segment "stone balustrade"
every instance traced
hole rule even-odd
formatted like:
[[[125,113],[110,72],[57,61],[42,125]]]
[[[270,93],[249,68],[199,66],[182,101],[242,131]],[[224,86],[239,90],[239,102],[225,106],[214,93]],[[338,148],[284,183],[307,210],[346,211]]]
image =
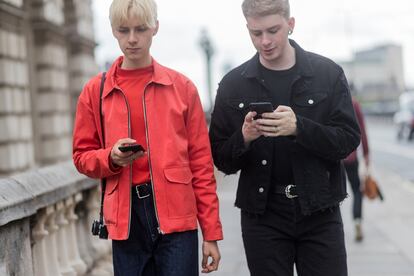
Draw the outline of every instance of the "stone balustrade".
[[[59,164],[12,176],[0,180],[0,275],[53,276],[100,275],[100,276],[113,275],[111,264],[108,260],[111,250],[111,243],[91,235],[91,222],[98,217],[100,202],[100,189],[97,181],[88,178],[79,174],[70,161]]]

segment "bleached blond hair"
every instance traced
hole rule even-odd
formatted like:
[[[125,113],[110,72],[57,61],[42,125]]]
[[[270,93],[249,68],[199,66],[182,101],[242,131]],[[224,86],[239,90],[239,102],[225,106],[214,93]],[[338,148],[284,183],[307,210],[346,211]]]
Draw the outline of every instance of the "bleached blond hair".
[[[147,26],[151,28],[155,28],[157,23],[157,6],[154,0],[113,0],[113,1],[110,7],[109,16],[111,24],[114,27],[121,26],[125,22],[131,17],[135,16]]]

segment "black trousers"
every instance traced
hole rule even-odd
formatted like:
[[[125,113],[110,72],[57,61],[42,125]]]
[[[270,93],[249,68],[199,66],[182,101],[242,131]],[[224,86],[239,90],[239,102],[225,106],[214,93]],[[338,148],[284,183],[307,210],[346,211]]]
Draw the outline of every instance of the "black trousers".
[[[353,204],[352,208],[353,218],[356,219],[361,219],[362,217],[362,206],[363,196],[361,190],[361,186],[359,174],[358,169],[358,161],[354,161],[356,162],[348,163],[344,163],[348,180],[351,186],[353,194]]]
[[[270,194],[267,211],[262,216],[255,216],[242,211],[241,218],[242,235],[249,269],[252,276],[293,276],[293,269],[295,263],[298,276],[347,276],[346,252],[342,219],[339,206],[305,216],[301,214],[297,199],[288,199],[284,195]]]

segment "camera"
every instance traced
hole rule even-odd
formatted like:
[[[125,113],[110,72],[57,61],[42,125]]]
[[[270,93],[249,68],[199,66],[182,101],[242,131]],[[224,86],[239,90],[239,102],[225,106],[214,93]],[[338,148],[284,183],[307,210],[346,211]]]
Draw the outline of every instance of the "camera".
[[[108,233],[106,225],[105,225],[99,221],[98,220],[94,220],[92,224],[92,230],[91,228],[92,235],[97,236],[99,236],[100,239],[108,239]]]

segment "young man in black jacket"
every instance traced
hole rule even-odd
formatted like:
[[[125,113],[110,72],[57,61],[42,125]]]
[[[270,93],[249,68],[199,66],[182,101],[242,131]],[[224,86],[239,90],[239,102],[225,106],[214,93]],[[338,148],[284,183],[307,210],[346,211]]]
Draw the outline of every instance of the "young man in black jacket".
[[[292,276],[295,263],[299,276],[324,276],[328,275],[347,276],[346,254],[343,227],[339,204],[347,196],[345,174],[341,161],[359,145],[360,133],[353,109],[348,85],[342,68],[327,58],[305,51],[295,42],[287,37],[293,32],[295,21],[290,15],[289,0],[244,0],[242,7],[250,36],[257,53],[253,58],[228,73],[219,84],[210,129],[210,136],[215,165],[227,175],[241,171],[235,205],[241,209],[242,234],[249,268],[252,276],[274,275],[283,276]],[[262,113],[260,118],[256,118],[257,112],[249,110],[249,105],[254,102],[271,102],[274,111]]]

